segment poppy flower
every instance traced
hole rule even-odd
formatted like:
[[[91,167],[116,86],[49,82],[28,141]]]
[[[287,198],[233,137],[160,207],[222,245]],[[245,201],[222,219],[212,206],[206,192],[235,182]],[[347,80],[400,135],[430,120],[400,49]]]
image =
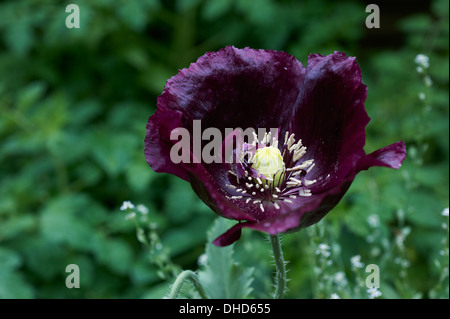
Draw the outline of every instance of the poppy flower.
[[[334,208],[349,188],[357,173],[373,166],[381,166],[399,169],[406,155],[405,144],[401,141],[368,154],[364,152],[366,126],[370,120],[364,106],[368,87],[362,83],[361,70],[355,59],[340,52],[325,56],[311,53],[305,68],[295,57],[283,52],[245,48],[226,47],[216,52],[209,52],[168,80],[162,94],[157,98],[157,111],[148,119],[145,143],[145,155],[148,163],[155,171],[173,174],[189,182],[196,193],[216,214],[239,222],[213,242],[218,246],[226,246],[239,239],[244,226],[274,235],[298,230],[316,223]],[[195,136],[194,121],[200,121],[203,128],[215,128],[223,134],[222,151],[231,144],[233,161],[224,161],[226,155],[221,155],[222,162],[197,160],[192,149],[187,161],[174,162],[169,155],[177,142],[170,134],[180,128]],[[251,142],[240,134],[245,128],[265,129],[266,133],[262,138],[258,135]],[[203,148],[208,142],[202,139],[196,147]],[[241,128],[230,133],[226,128]],[[191,135],[189,142],[196,143]]]

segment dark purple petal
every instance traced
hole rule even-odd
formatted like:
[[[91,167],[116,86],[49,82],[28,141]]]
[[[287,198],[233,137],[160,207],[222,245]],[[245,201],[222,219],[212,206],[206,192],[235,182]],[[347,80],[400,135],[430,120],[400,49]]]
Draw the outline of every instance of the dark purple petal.
[[[172,173],[186,180],[186,174],[181,172],[186,169],[183,165],[171,163],[167,150],[177,141],[170,141],[170,131],[174,128],[173,121],[192,132],[192,120],[201,120],[202,129],[213,127],[220,129],[224,137],[224,128],[271,128],[286,127],[292,117],[294,111],[292,107],[297,99],[300,91],[299,83],[303,81],[305,70],[301,64],[294,57],[283,52],[265,50],[239,49],[232,47],[227,47],[217,52],[210,52],[201,57],[187,69],[181,70],[178,74],[167,81],[163,94],[158,98],[156,114],[150,117],[147,127],[147,134],[145,142],[145,152],[148,163],[158,171]],[[217,168],[211,169],[205,165],[212,175]]]
[[[299,197],[290,204],[283,203],[282,214],[279,213],[271,218],[255,222],[241,223],[237,224],[225,233],[218,237],[213,243],[218,246],[224,246],[229,245],[240,238],[241,228],[246,227],[265,232],[271,235],[274,235],[285,232],[292,232],[312,225],[318,222],[330,211],[335,207],[351,185],[351,181],[347,181],[337,186],[325,193],[317,194],[310,197]]]
[[[240,208],[236,204],[240,202],[239,200],[233,200],[229,199],[230,194],[226,193],[224,189],[220,186],[225,182],[221,179],[226,179],[226,176],[218,174],[214,177],[208,173],[205,169],[200,166],[195,172],[188,172],[189,180],[193,189],[200,198],[217,214],[223,217],[236,220],[245,220],[254,221],[255,219],[252,214],[245,211]]]
[[[299,99],[299,104],[291,126],[298,139],[302,139],[304,145],[308,148],[305,159],[314,159],[315,165],[308,178],[319,180],[310,190],[317,192],[324,187],[330,188],[338,184],[342,183],[359,159],[365,156],[363,148],[365,143],[365,127],[370,120],[364,108],[364,102],[366,98],[367,88],[362,82],[361,70],[353,57],[347,57],[344,53],[336,52],[332,55],[324,56],[316,54],[309,56],[306,74]]]
[[[170,107],[182,110],[184,114],[185,124],[190,125],[193,119],[201,119],[204,127],[230,128],[267,127],[275,127],[286,126],[293,113],[293,109],[285,105],[292,105],[296,100],[299,93],[298,83],[303,80],[305,69],[294,57],[282,52],[246,49],[237,49],[233,47],[227,47],[217,52],[211,52],[206,54],[188,68],[180,71],[178,75],[169,80],[158,104],[172,103]]]
[[[401,167],[402,163],[406,156],[406,147],[404,141],[400,141],[373,152],[364,157],[358,164],[359,170],[366,170],[373,166],[382,166],[397,169]]]
[[[178,111],[168,112],[163,112],[157,109],[155,113],[149,118],[146,129],[147,130],[145,140],[145,156],[149,165],[157,172],[171,173],[187,181],[188,181],[188,176],[185,168],[181,165],[173,164],[170,158],[170,151],[175,142],[170,140],[170,132],[174,129],[182,126],[182,113]]]
[[[227,246],[232,244],[239,239],[240,239],[241,235],[241,231],[242,227],[244,227],[252,223],[239,223],[235,225],[223,234],[216,238],[213,242],[213,244],[220,247]]]

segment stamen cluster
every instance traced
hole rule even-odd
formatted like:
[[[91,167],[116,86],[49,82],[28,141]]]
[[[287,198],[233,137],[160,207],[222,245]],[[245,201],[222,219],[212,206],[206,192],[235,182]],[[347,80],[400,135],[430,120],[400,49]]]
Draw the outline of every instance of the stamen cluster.
[[[270,132],[265,134],[260,143],[257,136],[254,132],[254,141],[250,144],[244,143],[242,150],[240,150],[237,163],[233,164],[228,172],[231,183],[227,185],[233,195],[228,198],[237,200],[245,199],[245,203],[259,205],[260,210],[264,212],[264,204],[271,202],[276,209],[280,209],[279,201],[283,201],[290,204],[298,196],[311,196],[311,192],[308,187],[316,182],[316,180],[309,180],[305,177],[315,165],[313,159],[305,160],[301,159],[306,153],[307,147],[303,146],[301,140],[295,141],[294,134],[290,134],[286,132],[283,145],[279,149],[279,142],[277,137],[272,137]]]

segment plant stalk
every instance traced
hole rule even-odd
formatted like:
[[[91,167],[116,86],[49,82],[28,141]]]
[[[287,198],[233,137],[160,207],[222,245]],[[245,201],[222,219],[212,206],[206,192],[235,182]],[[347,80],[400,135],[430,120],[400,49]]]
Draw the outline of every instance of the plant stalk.
[[[174,283],[169,294],[168,299],[176,299],[178,296],[182,286],[185,280],[190,280],[196,288],[202,299],[208,299],[204,290],[200,283],[196,274],[196,273],[190,270],[184,270],[179,274]]]
[[[286,291],[286,270],[285,263],[281,246],[280,237],[278,234],[273,236],[270,236],[276,268],[275,282],[276,288],[274,295],[274,299],[282,299]]]

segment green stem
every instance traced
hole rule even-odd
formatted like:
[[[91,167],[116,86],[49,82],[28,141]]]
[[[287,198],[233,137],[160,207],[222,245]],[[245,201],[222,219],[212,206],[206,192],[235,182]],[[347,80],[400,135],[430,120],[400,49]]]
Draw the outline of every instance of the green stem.
[[[272,246],[274,257],[276,268],[276,275],[275,280],[276,288],[274,296],[275,299],[283,299],[286,289],[286,270],[285,263],[281,246],[279,234],[274,236],[270,236],[270,239]]]
[[[178,296],[182,286],[185,280],[190,280],[198,291],[202,299],[207,299],[206,293],[205,292],[199,281],[197,276],[193,271],[189,270],[185,270],[180,273],[176,279],[173,285],[169,295],[168,298],[171,299],[176,299]]]

